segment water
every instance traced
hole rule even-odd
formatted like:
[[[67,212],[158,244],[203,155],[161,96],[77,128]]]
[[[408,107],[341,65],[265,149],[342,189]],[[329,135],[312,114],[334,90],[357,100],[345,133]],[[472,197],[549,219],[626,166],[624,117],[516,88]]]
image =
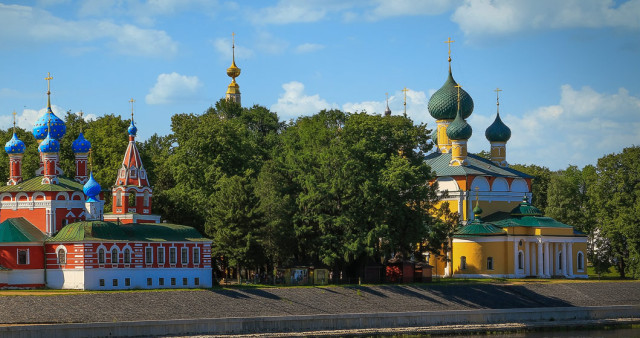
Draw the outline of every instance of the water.
[[[600,329],[576,329],[564,330],[542,331],[538,331],[515,333],[495,333],[486,335],[482,334],[468,335],[453,335],[441,336],[419,335],[388,335],[367,336],[378,338],[408,338],[431,337],[462,338],[535,338],[580,338],[584,337],[593,338],[640,338],[640,327],[622,328]],[[354,336],[358,338],[363,336]]]

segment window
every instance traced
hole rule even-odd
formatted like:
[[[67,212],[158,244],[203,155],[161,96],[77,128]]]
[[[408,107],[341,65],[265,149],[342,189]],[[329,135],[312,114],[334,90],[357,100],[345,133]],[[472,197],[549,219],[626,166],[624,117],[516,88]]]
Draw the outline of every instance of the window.
[[[120,171],[120,176],[121,178],[125,178],[126,174],[126,170],[125,168],[121,168]]]
[[[176,278],[171,278],[171,285],[174,286],[176,285]]]
[[[157,261],[158,259],[158,264],[165,264],[165,259],[164,252],[165,254],[164,248],[160,247],[158,249],[158,254]]]
[[[176,264],[177,256],[176,258],[177,253],[177,249],[175,247],[171,247],[170,250],[170,264]]]
[[[152,278],[147,278],[147,286],[152,286]]]
[[[562,252],[559,252],[558,255],[558,270],[562,270],[563,262],[562,256]]]
[[[65,248],[59,248],[57,252],[58,264],[66,264],[66,251],[63,249]]]
[[[522,252],[519,252],[518,255],[518,269],[524,269],[524,257]]]
[[[193,264],[195,265],[199,265],[200,263],[200,248],[193,247]]]
[[[194,285],[198,286],[199,284],[199,279],[197,276],[194,280]]]
[[[112,281],[112,285],[115,287],[119,286],[118,285],[118,281],[117,279],[113,279]]]
[[[99,282],[99,286],[104,287],[105,285],[105,281],[104,279],[100,279]]]
[[[122,205],[122,193],[119,189],[116,193],[116,205],[117,207],[121,207]]]
[[[584,256],[582,252],[578,252],[577,257],[577,270],[581,272],[584,270]]]
[[[164,286],[164,278],[159,278],[159,284],[160,286]]]
[[[136,193],[134,191],[130,191],[129,193],[128,206],[131,207],[135,207],[136,205]]]
[[[130,170],[130,177],[132,178],[136,178],[137,171],[135,167],[131,167]]]
[[[188,278],[183,278],[183,283],[182,283],[185,287],[188,283]]]
[[[125,286],[130,286],[131,284],[130,278],[125,278]]]
[[[129,248],[125,248],[124,253],[124,263],[126,264],[130,264],[131,262],[131,252]]]
[[[104,264],[105,262],[105,250],[104,248],[100,248],[98,251],[98,263],[100,264]]]
[[[113,248],[111,251],[111,264],[118,264],[118,250],[117,248]]]
[[[143,197],[144,202],[143,206],[145,207],[149,207],[150,197],[150,195],[148,191],[145,191],[144,194],[144,199]],[[142,174],[142,171],[141,172]]]
[[[152,253],[152,247],[146,247],[145,250],[145,263],[148,264],[152,264],[153,260]]]
[[[18,261],[17,263],[21,265],[24,265],[29,264],[28,259],[28,250],[18,250],[18,255],[17,259]]]
[[[467,266],[466,265],[466,256],[461,256],[460,261],[460,269],[462,270],[466,270]]]
[[[188,249],[187,247],[183,247],[182,249],[181,247],[181,263],[184,265],[188,264]]]
[[[487,270],[492,270],[494,269],[493,264],[493,257],[488,257],[487,260]]]

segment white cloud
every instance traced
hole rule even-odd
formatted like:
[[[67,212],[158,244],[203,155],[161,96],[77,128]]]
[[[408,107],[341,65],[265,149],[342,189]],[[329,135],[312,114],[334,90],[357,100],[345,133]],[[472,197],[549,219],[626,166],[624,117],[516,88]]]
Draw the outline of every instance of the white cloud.
[[[213,14],[218,7],[218,2],[209,0],[157,0],[135,1],[86,0],[83,0],[78,10],[78,15],[82,17],[108,17],[125,16],[131,18],[136,22],[143,25],[154,25],[156,17],[173,15],[190,10],[194,10],[200,13]]]
[[[179,46],[163,30],[145,29],[128,24],[119,25],[107,20],[85,20],[79,21],[65,20],[55,16],[47,11],[26,6],[0,4],[0,22],[3,22],[3,28],[0,32],[0,44],[6,48],[10,46],[17,46],[28,43],[67,42],[82,43],[101,42],[103,39],[110,48],[117,54],[163,57],[175,55]],[[85,48],[91,50],[90,45],[74,46],[76,52]]]
[[[308,0],[304,1],[292,0],[280,0],[275,6],[263,8],[251,13],[250,18],[254,23],[265,24],[279,24],[306,23],[317,22],[326,19],[330,13],[338,13],[358,6],[363,3],[353,0]]]
[[[386,0],[374,0],[376,6],[371,10],[365,13],[365,18],[372,20],[377,20],[391,17],[404,16],[427,15],[439,15],[454,8],[459,1],[441,0],[396,0],[392,1]]]
[[[332,109],[337,108],[337,104],[330,104],[325,100],[320,98],[318,94],[314,95],[306,95],[304,92],[304,86],[301,82],[293,81],[283,84],[282,86],[285,92],[279,97],[277,103],[271,106],[271,111],[277,112],[280,118],[284,120],[294,119],[303,115],[312,115],[324,109]]]
[[[24,109],[16,114],[16,126],[26,130],[31,131],[34,126],[35,122],[43,115],[48,111],[46,107],[39,110],[29,109]],[[0,128],[5,129],[13,126],[13,116],[10,114],[0,115]],[[60,107],[56,105],[52,105],[52,112],[62,119],[65,115],[66,111]]]
[[[427,96],[424,91],[417,91],[409,89],[407,92],[407,116],[417,123],[421,123],[426,122],[431,124],[432,120],[427,110],[427,105],[428,101]],[[386,103],[385,99],[380,101],[366,101],[354,103],[350,102],[343,104],[342,109],[347,112],[352,112],[352,113],[365,111],[370,114],[384,114],[386,107]],[[389,96],[389,105],[392,115],[400,115],[404,113],[404,93],[401,91],[397,91]]]
[[[474,37],[488,35],[510,35],[522,31],[582,27],[592,28],[605,27],[614,27],[636,29],[640,27],[640,0],[630,0],[616,7],[613,0],[567,0],[563,1],[551,0],[527,1],[492,0],[466,0],[464,4],[456,9],[451,19],[457,23],[466,35]]]
[[[232,43],[231,39],[227,38],[219,38],[213,41],[213,45],[216,51],[220,54],[223,59],[231,61],[233,52],[232,47]],[[254,57],[255,54],[253,50],[250,49],[236,43],[235,46],[235,55],[236,59],[248,59]]]
[[[305,53],[309,53],[324,49],[325,47],[324,45],[311,43],[305,43],[300,45],[299,45],[295,48],[295,52],[300,54]]]
[[[146,95],[145,100],[146,104],[167,104],[191,100],[198,99],[199,95],[199,89],[202,85],[197,76],[185,76],[174,72],[170,74],[160,74],[154,87],[150,89],[149,94]]]
[[[512,129],[512,137],[507,146],[507,160],[512,163],[531,163],[548,166],[552,169],[562,169],[571,164],[581,166],[597,163],[597,159],[609,153],[620,152],[625,146],[640,145],[640,97],[631,96],[623,87],[613,94],[600,93],[587,86],[577,90],[568,85],[562,85],[561,90],[561,99],[557,105],[543,106],[519,116],[501,113],[502,120]],[[484,136],[484,131],[493,121],[496,116],[485,116],[475,113],[468,119],[475,131],[469,144],[471,152],[489,149],[489,145]],[[501,107],[508,112],[509,107]]]

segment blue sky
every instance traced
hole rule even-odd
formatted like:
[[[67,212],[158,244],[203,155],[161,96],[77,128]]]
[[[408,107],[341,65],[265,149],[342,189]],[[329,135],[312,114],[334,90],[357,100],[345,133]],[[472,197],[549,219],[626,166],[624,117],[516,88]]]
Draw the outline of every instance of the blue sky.
[[[490,148],[483,132],[495,117],[495,87],[501,88],[501,115],[513,134],[506,148],[509,163],[538,164],[554,169],[595,164],[598,158],[640,142],[640,0],[616,1],[575,0],[495,1],[396,0],[224,1],[186,0],[77,1],[44,0],[0,2],[0,61],[0,128],[11,126],[11,111],[17,110],[19,126],[30,129],[46,106],[46,74],[51,71],[52,104],[56,113],[84,111],[90,118],[110,113],[130,117],[130,98],[134,98],[139,139],[170,132],[170,117],[177,113],[201,113],[223,96],[230,81],[225,72],[231,61],[231,32],[236,34],[236,64],[243,70],[238,81],[244,106],[259,104],[277,112],[284,121],[326,108],[383,113],[387,92],[393,114],[403,113],[402,89],[407,87],[407,114],[416,121],[436,125],[426,109],[429,96],[445,82],[447,71],[447,38],[452,37],[453,76],[474,99],[476,109],[468,120],[474,131],[468,147],[473,153]]]

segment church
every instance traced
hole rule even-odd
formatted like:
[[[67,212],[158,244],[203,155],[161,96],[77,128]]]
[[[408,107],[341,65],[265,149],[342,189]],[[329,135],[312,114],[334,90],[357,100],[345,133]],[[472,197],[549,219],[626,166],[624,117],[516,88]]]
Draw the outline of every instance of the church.
[[[526,277],[549,278],[555,277],[574,278],[587,278],[586,262],[587,236],[568,225],[544,216],[540,210],[531,204],[533,177],[508,167],[506,147],[512,131],[500,118],[498,95],[495,121],[485,130],[485,136],[490,146],[490,159],[467,153],[467,146],[473,130],[466,120],[472,114],[474,107],[473,99],[453,78],[451,67],[451,39],[449,39],[449,73],[444,85],[431,96],[428,103],[428,111],[435,120],[436,126],[432,135],[435,151],[426,157],[426,162],[438,177],[432,183],[437,183],[440,197],[439,208],[448,205],[449,211],[458,213],[461,226],[454,233],[448,253],[436,255],[428,254],[427,259],[434,268],[434,274],[447,277],[474,278],[522,278]]]
[[[48,82],[48,98],[47,111],[34,125],[33,134],[39,145],[40,164],[35,177],[23,181],[22,160],[26,148],[15,132],[15,119],[13,137],[6,143],[5,150],[9,158],[9,179],[6,186],[0,187],[0,288],[22,288],[45,287],[60,289],[102,290],[166,288],[207,288],[212,286],[211,241],[192,227],[161,222],[161,217],[151,213],[152,189],[135,142],[137,131],[132,112],[128,135],[129,142],[111,194],[113,199],[113,212],[104,213],[103,191],[90,170],[91,142],[85,139],[82,130],[71,145],[75,158],[75,172],[66,177],[59,165],[60,140],[66,133],[66,124],[51,111],[50,75],[45,78]]]

